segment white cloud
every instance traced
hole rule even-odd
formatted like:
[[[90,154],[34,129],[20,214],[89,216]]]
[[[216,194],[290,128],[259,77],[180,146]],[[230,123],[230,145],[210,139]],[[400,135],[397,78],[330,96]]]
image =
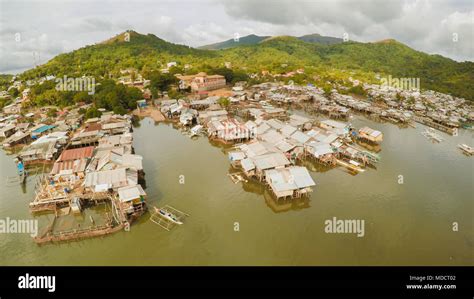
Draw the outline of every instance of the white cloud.
[[[382,3],[378,1],[360,0],[309,1],[305,0],[284,1],[280,0],[263,0],[256,2],[249,0],[229,1],[220,1],[228,14],[236,19],[244,19],[248,21],[261,22],[272,25],[275,32],[283,25],[290,31],[306,34],[310,30],[321,29],[315,32],[325,35],[340,36],[346,31],[351,39],[365,42],[390,38],[394,38],[418,50],[434,53],[439,53],[458,60],[474,60],[473,46],[474,42],[474,34],[473,1],[445,1],[411,0],[399,1],[389,0]],[[452,33],[459,33],[459,42],[453,45]]]
[[[392,0],[382,1],[356,0],[261,0],[257,1],[245,0],[175,0],[154,1],[148,0],[126,1],[100,1],[78,0],[60,1],[46,0],[28,1],[0,0],[0,72],[14,72],[32,67],[34,63],[33,52],[39,52],[43,63],[58,54],[102,41],[130,28],[141,33],[151,33],[168,41],[195,46],[218,42],[232,38],[237,31],[241,37],[248,34],[269,35],[301,35],[315,33],[338,37],[347,31],[350,39],[366,42],[388,38],[394,38],[416,49],[430,53],[437,53],[458,60],[474,60],[473,0],[442,1],[438,0]],[[15,41],[15,32],[21,33],[22,43]],[[453,32],[458,34],[458,42],[452,42]]]

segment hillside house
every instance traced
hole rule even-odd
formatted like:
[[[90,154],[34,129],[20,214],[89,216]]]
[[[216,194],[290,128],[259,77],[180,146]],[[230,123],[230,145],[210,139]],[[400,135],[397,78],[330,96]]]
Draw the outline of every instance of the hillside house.
[[[222,88],[226,86],[226,81],[224,76],[218,75],[208,75],[204,72],[200,72],[199,74],[186,76],[178,75],[177,76],[180,81],[180,88],[184,89],[190,87],[193,92],[198,92],[209,91]]]

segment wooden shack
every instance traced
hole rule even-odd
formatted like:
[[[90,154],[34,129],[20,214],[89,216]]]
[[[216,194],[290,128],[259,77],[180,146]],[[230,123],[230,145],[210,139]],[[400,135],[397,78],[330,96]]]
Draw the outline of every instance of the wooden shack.
[[[365,141],[366,141],[378,144],[382,142],[383,140],[383,133],[379,131],[372,129],[368,127],[364,127],[359,130],[359,138]]]

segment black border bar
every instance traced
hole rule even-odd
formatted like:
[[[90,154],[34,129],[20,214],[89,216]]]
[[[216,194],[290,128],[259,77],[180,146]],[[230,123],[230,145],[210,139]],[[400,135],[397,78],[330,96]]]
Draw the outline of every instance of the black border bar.
[[[40,297],[78,297],[85,298],[124,297],[135,298],[150,295],[157,297],[226,297],[230,296],[249,297],[271,297],[278,296],[291,297],[312,297],[322,295],[332,297],[359,298],[375,297],[379,298],[394,297],[405,298],[409,297],[452,298],[474,298],[474,286],[473,267],[0,267],[0,299],[31,296]],[[27,274],[37,276],[55,276],[56,290],[52,294],[45,289],[22,289],[18,287],[19,277]],[[427,281],[420,282],[411,280],[410,276],[424,277],[449,276],[452,280],[427,282],[433,284],[455,284],[457,289],[441,290],[430,289],[412,290],[407,289],[408,284],[426,284]]]

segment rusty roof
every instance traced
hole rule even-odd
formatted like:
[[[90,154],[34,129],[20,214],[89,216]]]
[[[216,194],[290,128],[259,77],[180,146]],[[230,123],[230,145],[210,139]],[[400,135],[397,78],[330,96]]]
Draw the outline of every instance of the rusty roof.
[[[102,128],[102,124],[100,123],[90,123],[92,124],[88,124],[88,125],[84,131],[85,132],[95,131],[103,129]]]
[[[83,158],[83,159],[55,162],[52,169],[51,174],[56,175],[54,174],[59,174],[61,171],[70,170],[74,173],[75,172],[83,172],[85,169],[87,164],[87,160]]]
[[[89,146],[87,147],[79,148],[66,150],[62,153],[58,160],[58,161],[62,161],[73,160],[84,158],[88,158],[92,157],[94,148],[94,146]]]

